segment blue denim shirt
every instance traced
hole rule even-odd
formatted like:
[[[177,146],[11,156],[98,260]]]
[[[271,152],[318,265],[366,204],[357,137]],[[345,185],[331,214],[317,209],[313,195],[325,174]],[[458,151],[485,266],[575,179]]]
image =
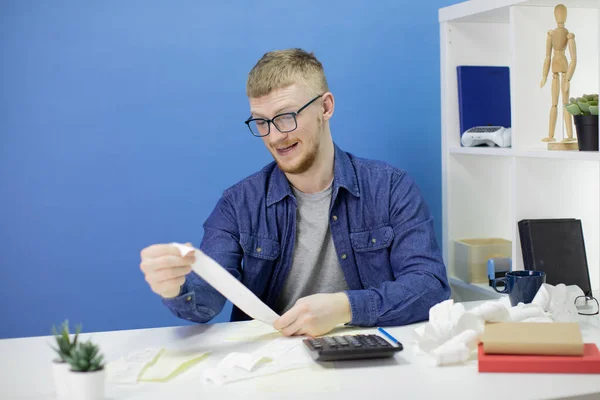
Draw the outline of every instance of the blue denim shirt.
[[[359,158],[342,150],[335,144],[334,177],[329,219],[332,237],[349,290],[345,292],[349,299],[352,314],[351,325],[370,326],[402,325],[428,319],[429,308],[450,297],[450,290],[440,250],[436,241],[432,217],[414,181],[405,171],[381,162]],[[273,308],[291,265],[296,229],[296,200],[285,175],[273,161],[260,171],[248,177],[226,190],[204,224],[204,235],[199,248],[225,268],[268,305]],[[209,321],[222,310],[226,299],[193,272],[188,275],[178,297],[162,300],[176,316],[201,323]],[[249,318],[234,305],[231,320],[236,321]]]

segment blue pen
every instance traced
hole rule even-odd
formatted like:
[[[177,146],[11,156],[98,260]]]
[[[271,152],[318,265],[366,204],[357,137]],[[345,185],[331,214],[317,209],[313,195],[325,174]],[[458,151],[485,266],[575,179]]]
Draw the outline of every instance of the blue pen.
[[[382,333],[396,344],[398,345],[401,343],[386,331],[383,328],[379,327],[378,330],[379,331]]]

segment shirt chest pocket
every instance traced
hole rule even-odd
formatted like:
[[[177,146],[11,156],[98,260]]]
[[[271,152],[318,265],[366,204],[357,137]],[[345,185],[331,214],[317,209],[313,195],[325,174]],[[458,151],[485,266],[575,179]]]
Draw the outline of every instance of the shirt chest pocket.
[[[252,289],[260,296],[266,289],[272,273],[281,253],[280,243],[276,240],[257,236],[249,234],[240,234],[240,244],[244,252],[243,265],[242,280],[245,285]]]
[[[359,274],[363,283],[366,288],[379,286],[382,283],[393,279],[393,275],[390,260],[390,254],[391,246],[394,236],[394,232],[392,226],[384,226],[357,232],[350,232],[350,239],[358,269]]]

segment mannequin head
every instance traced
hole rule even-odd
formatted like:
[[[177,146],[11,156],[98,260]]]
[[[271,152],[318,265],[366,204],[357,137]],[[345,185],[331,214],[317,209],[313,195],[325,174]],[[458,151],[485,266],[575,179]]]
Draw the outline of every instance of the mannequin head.
[[[567,7],[562,4],[558,4],[554,9],[555,21],[556,19],[557,24],[565,24],[567,17]]]

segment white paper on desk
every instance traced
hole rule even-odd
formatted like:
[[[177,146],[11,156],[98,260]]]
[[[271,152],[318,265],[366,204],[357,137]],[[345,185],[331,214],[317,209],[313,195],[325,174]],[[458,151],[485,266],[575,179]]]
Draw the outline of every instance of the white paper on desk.
[[[177,243],[172,243],[179,249],[182,257],[194,250],[196,262],[192,265],[192,270],[196,273],[240,309],[252,318],[263,322],[272,326],[275,320],[280,316],[262,302],[259,298],[238,280],[214,260],[201,251],[189,246]]]
[[[267,363],[279,360],[284,354],[290,351],[300,344],[303,338],[299,337],[281,337],[274,340],[257,350],[251,353],[232,352],[225,357],[219,364],[219,368],[231,369],[236,368],[241,368],[249,372],[253,372],[254,369],[262,363]]]
[[[204,380],[217,385],[221,385],[233,382],[255,378],[301,368],[306,368],[314,364],[313,360],[303,346],[301,345],[302,337],[281,337],[251,353],[231,353],[222,360],[217,367],[204,370]]]
[[[141,373],[146,366],[155,360],[162,350],[161,348],[146,348],[146,349],[132,353],[115,360],[108,363],[106,368],[107,372],[107,380],[112,383],[123,384],[133,384],[137,383]]]

